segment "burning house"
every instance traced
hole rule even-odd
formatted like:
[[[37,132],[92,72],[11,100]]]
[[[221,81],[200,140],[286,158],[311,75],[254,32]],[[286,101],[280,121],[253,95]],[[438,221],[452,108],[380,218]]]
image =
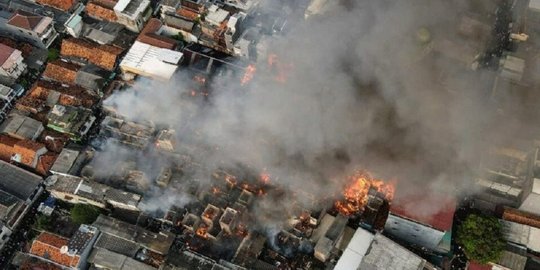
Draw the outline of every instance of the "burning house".
[[[337,243],[343,235],[346,225],[347,227],[348,218],[343,215],[339,215],[334,218],[332,222],[328,228],[321,228],[322,230],[326,229],[324,233],[317,241],[314,250],[314,257],[323,262],[327,261],[333,253],[336,247]]]
[[[154,125],[150,123],[145,124],[128,121],[120,118],[116,118],[112,116],[106,116],[101,125],[101,135],[105,137],[111,138],[118,142],[140,148],[144,148],[150,143],[151,139],[154,134],[155,130]]]

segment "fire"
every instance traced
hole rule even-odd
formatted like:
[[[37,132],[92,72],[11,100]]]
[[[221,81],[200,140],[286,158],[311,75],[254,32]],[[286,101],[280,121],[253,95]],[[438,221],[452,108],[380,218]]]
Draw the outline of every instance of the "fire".
[[[241,81],[241,85],[245,85],[246,84],[252,80],[256,71],[256,67],[253,65],[249,65],[246,69],[246,70],[243,77]]]
[[[287,76],[290,72],[293,67],[292,63],[282,63],[276,54],[269,54],[267,61],[269,67],[274,69],[277,74],[276,74],[274,78],[277,82],[281,83],[285,83],[287,80]]]
[[[204,225],[201,225],[196,231],[196,235],[197,235],[205,239],[207,239],[208,238],[207,233],[208,228]]]
[[[270,180],[270,174],[264,171],[260,175],[260,179],[263,184],[268,184]]]
[[[364,172],[358,172],[350,177],[350,181],[346,186],[343,192],[343,199],[335,202],[334,205],[337,211],[344,215],[349,216],[357,214],[363,211],[369,199],[368,194],[371,188],[373,189],[382,194],[383,194],[386,200],[391,201],[394,195],[394,185],[386,183],[378,179],[374,179],[368,174]]]

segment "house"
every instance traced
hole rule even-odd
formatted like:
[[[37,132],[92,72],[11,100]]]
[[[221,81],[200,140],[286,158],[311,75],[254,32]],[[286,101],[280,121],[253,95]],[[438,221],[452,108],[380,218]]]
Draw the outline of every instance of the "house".
[[[2,198],[0,201],[0,249],[5,245],[11,234],[19,225],[22,219],[29,210],[31,206],[43,191],[41,184],[42,178],[39,176],[3,161],[0,161],[0,198]]]
[[[536,253],[540,253],[540,228],[538,228],[528,225],[505,220],[499,220],[502,225],[502,231],[503,237],[509,244],[513,246],[517,249],[523,250],[526,255],[527,252]]]
[[[315,234],[321,236],[313,236],[312,240],[316,240],[316,244],[314,248],[314,257],[323,262],[327,261],[333,253],[338,242],[342,237],[344,232],[347,225],[348,220],[347,216],[339,215],[335,217],[327,214],[322,218],[324,219],[320,222],[325,224],[325,226],[321,226]]]
[[[87,160],[88,156],[85,151],[80,151],[65,147],[67,148],[63,148],[50,170],[52,174],[69,175],[78,175],[78,173],[82,168],[82,164]]]
[[[184,55],[180,52],[157,47],[137,41],[136,41],[126,55],[120,64],[121,70],[126,74],[132,74],[150,77],[163,80],[169,80],[177,70],[178,66]]]
[[[91,94],[85,89],[79,86],[62,84],[57,82],[41,80],[36,82],[27,95],[29,97],[46,101],[47,105],[52,106],[57,105],[55,104],[66,106],[82,106],[86,108],[91,108],[97,103],[98,99],[97,97]],[[63,80],[67,80],[70,75],[67,75]]]
[[[101,248],[124,255],[129,257],[133,257],[142,249],[146,250],[147,254],[153,253],[160,255],[164,255],[168,254],[170,248],[173,243],[175,237],[171,234],[165,233],[153,233],[138,226],[127,223],[108,216],[100,215],[92,225],[96,227],[100,230],[101,234],[95,245],[96,248]]]
[[[13,102],[17,95],[16,90],[15,92],[13,88],[3,85],[4,84],[0,84],[0,100],[4,101],[11,104]]]
[[[155,126],[151,123],[143,124],[130,121],[124,120],[120,118],[116,118],[111,116],[107,116],[101,123],[101,135],[111,138],[125,144],[143,148],[149,144],[155,130]]]
[[[116,5],[117,1],[92,0],[87,3],[86,8],[86,13],[91,17],[96,19],[103,20],[111,22],[116,22],[118,19],[114,10],[114,6]]]
[[[519,209],[520,210],[534,214],[539,215],[540,215],[540,179],[534,177],[532,185],[532,190],[520,206]]]
[[[93,64],[87,64],[80,69],[77,73],[75,80],[75,84],[100,95],[103,95],[102,91],[109,81],[114,77],[115,73],[109,71],[99,67]]]
[[[137,206],[142,197],[136,194],[116,189],[109,186],[75,176],[65,175],[53,175],[46,179],[47,190],[49,190],[52,196],[60,200],[75,204],[81,203],[93,205],[100,208],[107,208],[108,204],[116,208],[131,210],[138,210]]]
[[[81,39],[74,38],[62,39],[61,54],[66,57],[72,57],[92,63],[107,70],[113,70],[115,67],[118,59],[120,55],[123,51],[123,49],[110,45],[102,45],[85,40]]]
[[[136,41],[125,56],[120,64],[120,67],[123,72],[129,74],[133,74],[165,80],[169,80],[177,70],[179,64],[183,57],[183,53],[150,45],[137,41]]]
[[[14,34],[21,39],[26,41],[37,47],[44,48],[48,48],[58,36],[58,34],[54,28],[54,22],[52,18],[20,10],[17,10],[7,22],[7,27],[11,29]]]
[[[137,41],[157,47],[171,50],[175,49],[177,45],[177,41],[171,38],[160,35],[161,28],[163,24],[160,20],[155,18],[151,18],[138,36]]]
[[[361,269],[380,270],[396,270],[400,269],[407,270],[418,270],[429,269],[429,264],[422,258],[396,243],[379,233],[374,235],[366,230],[359,228],[355,232],[352,238],[347,245],[345,250],[339,259],[334,269],[339,270]]]
[[[13,151],[14,153],[11,159],[13,161],[23,164],[32,168],[36,168],[38,164],[39,158],[48,152],[44,144],[29,140],[21,140],[14,145]]]
[[[456,204],[455,199],[447,197],[443,195],[439,196],[432,195],[426,196],[421,196],[416,195],[412,196],[406,196],[393,203],[390,207],[390,212],[384,228],[385,233],[403,241],[428,249],[435,252],[446,253],[451,249],[450,244],[453,220]],[[440,209],[436,208],[432,209],[433,205],[441,205]],[[423,208],[430,208],[423,211]]]
[[[88,262],[91,263],[94,268],[99,269],[122,270],[156,270],[157,268],[151,266],[138,261],[130,257],[114,252],[105,249],[99,248],[95,248],[92,252],[88,259]]]
[[[41,258],[47,261],[55,263],[69,269],[86,269],[86,261],[92,249],[93,244],[96,240],[99,234],[97,228],[84,224],[83,223],[70,239],[47,232],[42,232],[32,243],[29,253],[33,255]]]
[[[0,77],[5,77],[7,82],[13,82],[21,76],[25,72],[27,65],[22,61],[24,60],[21,51],[0,43]]]
[[[78,107],[58,105],[54,105],[54,106],[47,116],[48,122],[47,127],[64,134],[68,135],[73,141],[80,141],[90,129],[96,119],[91,110],[82,107]]]
[[[161,130],[158,134],[156,140],[156,148],[166,151],[173,152],[175,149],[176,140],[175,135],[175,131],[171,129],[164,129],[166,130]]]
[[[41,134],[44,130],[44,127],[42,123],[32,118],[20,114],[15,112],[8,115],[7,119],[0,125],[0,133],[8,135],[15,138],[20,139],[36,140]]]
[[[143,28],[145,24],[152,15],[152,10],[149,0],[119,0],[113,8],[117,18],[116,22],[124,25],[128,29],[134,32],[140,32]]]
[[[77,3],[79,2],[76,0],[36,0],[37,3],[42,5],[49,6],[54,8],[65,12],[69,12],[76,8]]]
[[[58,59],[57,60],[49,61],[42,76],[45,78],[59,82],[65,84],[74,84],[76,79],[77,73],[82,66],[72,63]]]

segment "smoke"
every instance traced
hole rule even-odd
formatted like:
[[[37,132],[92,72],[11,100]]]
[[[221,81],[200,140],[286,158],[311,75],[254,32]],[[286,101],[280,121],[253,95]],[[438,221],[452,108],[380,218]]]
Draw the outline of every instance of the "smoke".
[[[209,181],[211,171],[218,168],[234,168],[241,164],[254,171],[268,171],[273,182],[293,194],[302,206],[310,207],[312,200],[298,193],[310,194],[316,199],[326,199],[341,191],[347,176],[356,169],[366,169],[378,178],[395,180],[398,184],[396,197],[440,192],[462,194],[470,193],[480,154],[491,144],[505,141],[509,136],[486,101],[486,85],[477,82],[486,74],[470,70],[471,65],[447,56],[453,53],[438,48],[448,40],[458,48],[482,44],[481,37],[464,37],[456,34],[460,19],[472,8],[461,1],[349,1],[343,6],[337,4],[325,15],[297,23],[285,36],[273,38],[267,48],[286,66],[285,83],[276,80],[277,72],[262,60],[258,64],[254,79],[245,86],[240,85],[240,78],[228,76],[215,79],[208,99],[189,98],[191,77],[188,70],[181,70],[176,78],[166,83],[141,79],[130,89],[115,94],[106,100],[105,104],[116,108],[119,113],[134,121],[147,120],[176,129],[177,145],[205,169],[197,174],[200,181]],[[271,201],[271,207],[259,206],[272,220],[272,215],[279,217],[278,210],[289,209],[292,194],[287,199]],[[163,209],[184,199],[175,199],[179,194],[163,192],[157,200]],[[418,29],[428,29],[434,50],[418,38]],[[105,147],[103,155],[108,155],[114,159],[126,159],[116,148]],[[429,204],[419,209],[431,214],[442,206],[430,200]],[[105,159],[100,169],[113,163]],[[133,153],[137,158],[142,153]]]

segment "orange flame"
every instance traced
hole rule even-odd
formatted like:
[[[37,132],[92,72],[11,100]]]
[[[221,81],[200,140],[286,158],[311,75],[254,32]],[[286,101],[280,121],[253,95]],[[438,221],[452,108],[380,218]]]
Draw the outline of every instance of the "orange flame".
[[[385,199],[389,201],[393,199],[395,189],[392,184],[388,184],[378,179],[374,179],[368,174],[364,172],[358,172],[349,178],[351,181],[346,186],[343,192],[343,199],[335,202],[334,205],[337,211],[344,215],[349,216],[357,214],[363,211],[368,202],[368,193],[371,188],[384,195]]]
[[[252,80],[256,71],[256,67],[253,65],[249,65],[246,69],[246,70],[243,77],[241,81],[241,85],[245,85],[246,84]]]
[[[209,238],[208,237],[207,232],[208,228],[204,225],[202,225],[196,230],[196,234],[201,237],[205,239]]]

